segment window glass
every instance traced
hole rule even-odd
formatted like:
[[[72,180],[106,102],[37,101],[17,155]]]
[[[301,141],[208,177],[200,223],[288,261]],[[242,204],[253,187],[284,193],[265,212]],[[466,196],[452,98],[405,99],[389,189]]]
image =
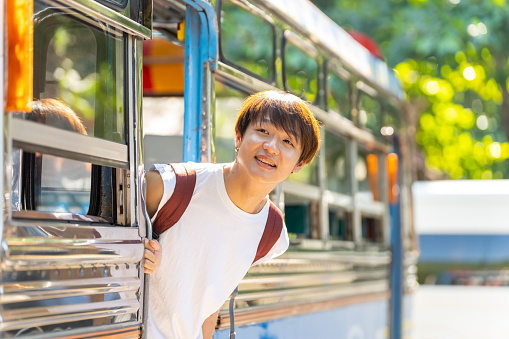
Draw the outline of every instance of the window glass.
[[[362,226],[362,239],[367,242],[383,242],[382,225],[381,220],[376,218],[362,216],[361,220]]]
[[[350,90],[349,83],[343,79],[333,72],[329,72],[327,78],[327,103],[329,109],[339,113],[344,116],[350,118],[351,108],[350,94]]]
[[[230,162],[235,161],[235,121],[246,97],[246,95],[230,88],[222,83],[216,82],[216,101],[215,124],[213,133],[214,137],[215,154],[216,158],[215,161],[219,163]]]
[[[368,95],[364,93],[360,92],[359,111],[359,125],[367,128],[379,134],[381,126],[381,110],[380,103],[376,100]]]
[[[316,60],[307,53],[303,51],[289,40],[286,40],[284,52],[284,68],[285,86],[293,93],[311,102],[316,100],[318,89],[318,64]]]
[[[36,2],[34,13],[34,51],[38,51],[34,58],[34,97],[41,99],[49,98],[58,100],[69,106],[76,120],[82,124],[87,135],[125,144],[124,107],[124,38],[121,33],[104,25],[90,26],[76,20],[69,14]],[[26,117],[38,122],[60,128],[64,128],[60,122],[61,117],[55,118],[42,111],[37,117],[34,115]]]
[[[330,236],[332,240],[353,241],[353,230],[352,213],[345,210],[345,209],[333,207],[329,209],[329,224]]]
[[[272,80],[274,77],[274,29],[272,25],[262,18],[227,0],[223,0],[221,10],[221,50],[223,58],[225,61],[241,67],[266,80]]]
[[[285,194],[285,224],[286,224],[290,239],[307,238],[320,239],[319,228],[319,206],[317,202],[305,198],[299,197],[289,194]]]
[[[358,197],[364,201],[380,200],[379,183],[379,156],[360,147],[359,146],[357,162],[355,168],[355,177],[358,183]]]
[[[384,104],[384,116],[382,129],[384,127],[392,127],[394,133],[394,130],[399,130],[402,126],[401,127],[402,121],[401,114],[402,114],[396,107],[390,104],[386,104],[385,106]],[[382,134],[388,134],[390,135],[392,133],[385,131],[387,132]]]
[[[50,212],[67,212],[79,214],[87,214],[89,209],[90,199],[91,173],[92,164],[53,156],[37,154],[41,158],[41,176],[40,193],[36,209],[39,211]]]
[[[344,194],[351,194],[351,180],[348,172],[349,168],[348,163],[347,149],[348,149],[346,141],[335,134],[326,130],[325,133],[325,158],[327,173],[327,189],[336,192]]]

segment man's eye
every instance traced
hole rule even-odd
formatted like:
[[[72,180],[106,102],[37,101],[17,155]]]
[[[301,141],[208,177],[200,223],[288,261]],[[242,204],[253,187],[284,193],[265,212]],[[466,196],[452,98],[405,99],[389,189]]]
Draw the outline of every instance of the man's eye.
[[[292,142],[290,140],[287,139],[283,141],[289,145],[293,146]]]
[[[265,129],[261,128],[259,128],[258,131],[262,133],[267,133],[267,131]]]

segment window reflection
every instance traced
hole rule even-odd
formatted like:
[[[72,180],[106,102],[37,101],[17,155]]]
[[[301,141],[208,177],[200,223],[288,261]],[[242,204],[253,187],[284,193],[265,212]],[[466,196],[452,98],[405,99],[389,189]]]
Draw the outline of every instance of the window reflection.
[[[274,76],[274,28],[270,23],[227,0],[223,0],[221,10],[221,53],[226,62],[232,63],[266,80],[272,80]]]
[[[78,116],[88,135],[122,143],[125,143],[124,126],[124,71],[123,67],[124,45],[122,34],[110,28],[105,31],[82,23],[72,18],[69,14],[36,2],[34,14],[34,51],[48,51],[41,55],[34,55],[34,97],[39,98],[56,98],[66,103]],[[37,121],[50,125],[61,128],[50,121]]]
[[[325,133],[325,158],[327,173],[327,188],[332,191],[344,194],[351,194],[351,183],[347,163],[348,159],[347,154],[347,144],[345,140],[326,130]]]
[[[314,102],[317,96],[318,88],[318,65],[316,60],[298,47],[289,40],[286,39],[284,53],[284,70],[285,86],[293,93],[309,101]]]
[[[92,164],[53,156],[37,154],[36,156],[42,158],[41,167],[41,176],[40,193],[39,198],[36,204],[38,211],[51,212],[67,212],[79,214],[87,214],[90,202],[91,172]]]

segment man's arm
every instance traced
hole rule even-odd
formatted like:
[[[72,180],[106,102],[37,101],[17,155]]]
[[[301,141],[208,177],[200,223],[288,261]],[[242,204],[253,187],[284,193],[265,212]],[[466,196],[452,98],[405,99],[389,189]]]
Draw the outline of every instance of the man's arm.
[[[145,176],[146,190],[146,209],[148,214],[151,219],[156,212],[159,205],[163,196],[164,190],[164,184],[161,176],[158,171],[148,171]]]
[[[150,171],[145,174],[146,196],[146,200],[145,198],[147,212],[150,218],[155,214],[163,196],[164,190],[164,184],[161,175],[156,171]],[[145,242],[144,263],[144,269],[145,273],[150,274],[154,273],[159,267],[161,260],[161,246],[158,241],[154,240],[148,241],[146,238]]]
[[[217,323],[218,313],[220,311],[217,311],[214,313],[205,320],[202,326],[202,330],[203,336],[204,339],[211,339],[213,335],[215,327]]]

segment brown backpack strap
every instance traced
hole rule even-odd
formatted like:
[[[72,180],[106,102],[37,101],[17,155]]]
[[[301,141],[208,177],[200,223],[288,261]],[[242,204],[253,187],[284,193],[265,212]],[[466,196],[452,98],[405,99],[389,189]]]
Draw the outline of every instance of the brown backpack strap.
[[[269,212],[267,220],[263,234],[258,247],[256,255],[253,261],[253,264],[261,258],[267,255],[279,238],[281,234],[283,226],[283,218],[282,214],[278,208],[270,200]]]
[[[172,195],[159,212],[153,224],[153,238],[158,239],[159,235],[177,223],[184,213],[190,202],[193,194],[196,182],[196,172],[194,168],[188,164],[168,164],[173,168],[176,178],[175,188]]]

